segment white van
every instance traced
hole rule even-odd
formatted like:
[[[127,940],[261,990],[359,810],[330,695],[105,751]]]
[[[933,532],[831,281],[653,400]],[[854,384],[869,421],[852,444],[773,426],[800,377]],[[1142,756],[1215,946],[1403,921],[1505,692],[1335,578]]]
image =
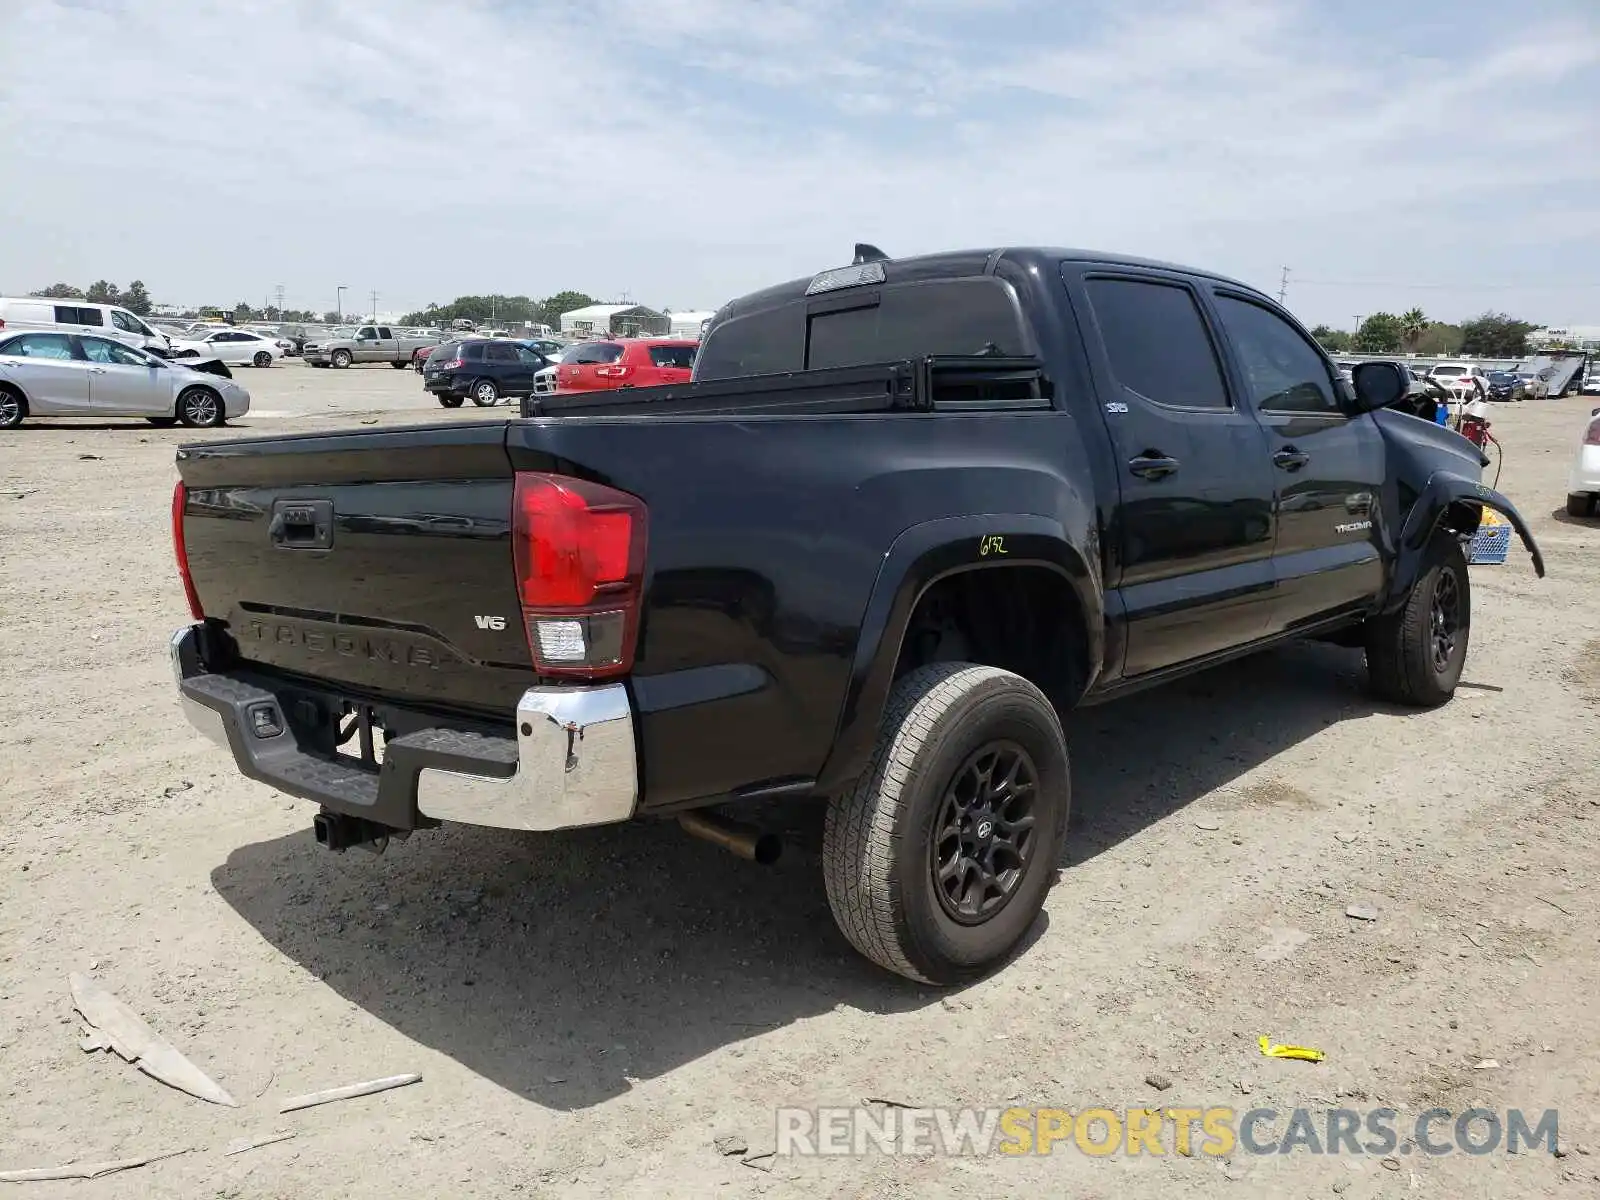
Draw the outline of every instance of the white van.
[[[14,331],[37,329],[71,333],[89,333],[108,336],[140,349],[168,352],[173,348],[172,339],[154,329],[138,316],[119,306],[78,300],[31,297],[13,298],[0,296],[0,335]]]

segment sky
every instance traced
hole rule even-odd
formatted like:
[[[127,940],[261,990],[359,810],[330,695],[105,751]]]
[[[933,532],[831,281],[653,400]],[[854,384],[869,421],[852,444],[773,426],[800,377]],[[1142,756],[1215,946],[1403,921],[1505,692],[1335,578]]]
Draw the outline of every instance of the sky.
[[[713,308],[744,292],[847,262],[857,240],[895,255],[1001,244],[1061,245],[1163,258],[1225,273],[1276,294],[1288,267],[1287,303],[1304,321],[1349,328],[1358,314],[1415,307],[1446,321],[1498,309],[1543,324],[1600,324],[1600,0],[871,0],[560,0],[0,0],[0,295],[66,282],[143,279],[158,302],[256,304],[282,283],[289,308],[332,309],[342,283],[347,304],[400,312],[469,293],[547,295],[565,289],[674,309]]]

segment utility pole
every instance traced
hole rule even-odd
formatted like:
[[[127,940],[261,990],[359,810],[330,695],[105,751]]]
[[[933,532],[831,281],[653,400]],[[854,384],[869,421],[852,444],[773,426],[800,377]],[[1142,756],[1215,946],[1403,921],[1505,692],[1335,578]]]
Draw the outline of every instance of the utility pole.
[[[285,290],[284,284],[280,283],[276,286],[277,312],[279,321],[283,322],[285,318],[284,304]]]
[[[343,291],[348,290],[348,285],[338,285],[336,288],[336,304],[338,323],[342,324],[343,319],[342,302],[342,295]]]
[[[1284,305],[1285,301],[1290,268],[1283,266],[1280,284],[1280,288],[1277,299],[1280,305]]]
[[[376,321],[378,294],[375,290],[370,292],[371,304],[371,320]]]

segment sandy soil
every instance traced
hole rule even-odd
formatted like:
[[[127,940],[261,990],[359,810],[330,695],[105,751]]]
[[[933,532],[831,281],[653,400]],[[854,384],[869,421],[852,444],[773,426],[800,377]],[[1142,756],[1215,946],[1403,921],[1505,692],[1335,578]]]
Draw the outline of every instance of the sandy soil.
[[[774,869],[744,864],[663,824],[526,837],[452,826],[374,856],[320,852],[310,837],[311,807],[241,778],[178,714],[164,644],[186,615],[167,540],[176,430],[37,423],[0,439],[0,935],[0,1170],[192,1148],[190,1153],[92,1183],[33,1183],[17,1194],[241,1197],[505,1195],[871,1197],[956,1195],[1441,1196],[1593,1195],[1600,1184],[1600,1034],[1591,1017],[1599,980],[1600,524],[1557,515],[1585,400],[1497,409],[1507,462],[1502,483],[1540,536],[1551,575],[1539,582],[1518,549],[1509,566],[1474,568],[1473,648],[1458,699],[1434,713],[1398,712],[1365,698],[1359,654],[1324,646],[1293,647],[1070,720],[1077,802],[1066,868],[1030,945],[1006,970],[953,996],[910,986],[857,959],[832,925],[821,889],[815,809],[775,811],[793,846]],[[866,1096],[922,1105],[1345,1107],[1559,1109],[1565,1154],[1371,1158],[1140,1157],[783,1159],[748,1166],[713,1147],[725,1135],[771,1150],[776,1106],[853,1105]],[[428,408],[409,372],[316,372],[297,365],[241,375],[267,415],[246,422],[254,431],[323,430],[340,420],[475,419]],[[238,1111],[207,1106],[79,1045],[66,976],[90,971],[242,1100]],[[419,1086],[286,1116],[273,1103],[284,1096],[407,1070],[424,1075]],[[1258,1035],[1323,1048],[1323,1065],[1262,1058]],[[295,1139],[226,1158],[229,1140],[280,1128]],[[1372,904],[1376,922],[1347,919],[1350,903]]]

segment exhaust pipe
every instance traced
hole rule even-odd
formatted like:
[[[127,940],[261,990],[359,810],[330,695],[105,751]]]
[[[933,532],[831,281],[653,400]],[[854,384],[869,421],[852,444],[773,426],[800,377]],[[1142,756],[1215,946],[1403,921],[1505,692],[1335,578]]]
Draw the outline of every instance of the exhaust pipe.
[[[313,829],[316,842],[334,853],[344,853],[348,848],[359,847],[375,854],[382,854],[387,847],[390,834],[394,832],[390,827],[362,819],[323,810],[313,818]]]
[[[763,865],[773,865],[781,855],[783,843],[780,835],[764,832],[705,810],[684,813],[677,818],[680,826],[691,835],[719,846],[741,858]]]

